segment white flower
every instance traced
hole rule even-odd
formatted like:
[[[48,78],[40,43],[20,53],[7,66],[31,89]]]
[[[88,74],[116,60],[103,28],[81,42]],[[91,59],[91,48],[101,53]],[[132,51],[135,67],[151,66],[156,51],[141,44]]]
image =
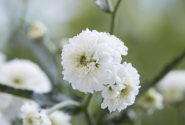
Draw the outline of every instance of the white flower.
[[[2,53],[0,51],[0,67],[4,62],[5,64],[6,58],[6,56]]]
[[[159,82],[157,86],[158,88],[162,94],[164,98],[164,101],[168,103],[173,103],[178,102],[182,100],[183,100],[185,92],[185,70],[174,70],[172,71],[171,71]]]
[[[73,89],[77,89],[83,92],[89,92],[93,93],[95,91],[101,91],[104,87],[104,85],[109,84],[114,84],[115,82],[116,74],[116,70],[115,66],[121,62],[121,54],[113,49],[112,48],[108,42],[106,42],[98,43],[99,39],[99,35],[97,33],[93,32],[92,32],[87,29],[77,36],[74,37],[68,40],[70,44],[64,46],[64,48],[62,54],[62,63],[64,70],[63,72],[64,76],[64,80],[66,80],[72,83],[72,85]]]
[[[15,59],[13,60],[3,64],[0,68],[0,83],[17,88],[32,90],[38,93],[42,93],[49,92],[51,89],[51,84],[45,73],[34,63],[30,61],[21,59]],[[0,111],[7,117],[11,119],[14,119],[17,114],[19,114],[19,110],[22,104],[26,101],[28,101],[29,100],[18,97],[6,94],[0,93],[0,101],[2,101],[5,103],[0,103]]]
[[[30,27],[28,33],[29,37],[35,40],[37,40],[43,38],[44,35],[46,34],[47,30],[46,26],[40,21],[35,21]]]
[[[38,93],[42,93],[49,92],[51,89],[51,84],[48,78],[44,72],[40,69],[38,65],[28,60],[19,59],[15,59],[13,60],[8,62],[3,65],[0,69],[0,82],[3,84],[11,86],[16,88],[20,88],[25,89],[32,90]]]
[[[102,96],[105,98],[101,106],[104,110],[107,106],[110,111],[111,112],[116,110],[120,111],[124,109],[129,105],[131,105],[135,102],[135,98],[139,91],[140,86],[139,85],[140,81],[139,80],[139,74],[138,74],[136,69],[132,67],[133,66],[129,63],[124,62],[121,66],[121,63],[118,67],[117,76],[117,81],[116,85],[118,84],[119,87],[115,87],[117,88],[115,90],[112,86],[112,89],[108,89],[105,87],[106,90],[103,90],[102,92]],[[111,93],[115,96],[109,96],[111,92],[107,92],[105,93],[104,91],[113,91],[113,89],[116,93],[117,94]],[[117,89],[120,88],[122,89]],[[106,95],[107,93],[107,97]],[[115,91],[116,90],[118,91]]]
[[[4,117],[2,113],[0,111],[0,125],[11,125],[11,121],[9,120],[5,117]]]
[[[39,109],[38,105],[34,103],[30,104],[31,103],[25,103],[21,108],[23,121],[23,125],[51,125],[51,122],[48,117],[45,110],[43,110],[39,111]]]
[[[54,111],[49,117],[49,118],[52,123],[52,125],[71,125],[69,121],[71,120],[71,116],[69,116],[69,115],[64,113],[60,111]]]
[[[163,107],[163,96],[159,93],[153,88],[150,89],[143,95],[139,98],[138,103],[140,106],[148,112],[148,114],[152,114],[155,110],[156,109],[162,109]]]

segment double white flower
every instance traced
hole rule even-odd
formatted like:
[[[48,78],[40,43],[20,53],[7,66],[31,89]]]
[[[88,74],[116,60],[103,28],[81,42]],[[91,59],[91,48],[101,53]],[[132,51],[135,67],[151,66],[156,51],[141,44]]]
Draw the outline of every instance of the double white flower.
[[[90,31],[87,29],[81,33],[73,38],[69,39],[69,44],[63,47],[62,56],[62,64],[64,69],[63,74],[65,80],[69,81],[72,85],[73,89],[77,89],[85,93],[89,92],[93,93],[95,91],[102,91],[103,98],[105,98],[102,104],[102,108],[108,107],[110,111],[115,111],[116,109],[121,110],[134,103],[135,97],[138,93],[139,85],[138,87],[139,81],[139,76],[136,69],[131,66],[133,65],[125,63],[120,65],[122,59],[121,56],[123,55],[127,55],[128,48],[124,44],[121,40],[114,36],[104,32],[99,32],[95,30],[94,31]]]
[[[103,108],[109,107],[107,108],[111,111],[110,112],[117,110],[120,111],[124,109],[129,105],[132,105],[135,101],[135,97],[138,93],[139,91],[138,89],[140,88],[139,83],[140,83],[139,78],[139,74],[138,74],[136,69],[132,67],[133,66],[129,63],[124,62],[123,64],[118,65],[118,68],[116,81],[114,85],[109,85],[104,88],[102,92],[102,96],[104,97],[104,100],[101,106]]]
[[[110,43],[113,42],[109,37],[114,37],[104,33],[100,33],[96,31],[92,31],[92,32],[87,29],[78,35],[68,40],[70,44],[64,46],[64,48],[62,54],[62,63],[64,70],[63,72],[64,76],[64,80],[66,80],[72,83],[72,85],[73,89],[77,89],[83,92],[89,92],[93,93],[95,91],[99,91],[103,90],[104,86],[105,85],[109,84],[113,84],[115,81],[116,74],[116,70],[115,66],[121,62],[121,55],[118,48],[120,47],[124,52],[123,53],[125,56],[127,53],[127,49],[122,42],[118,41],[123,46],[117,46],[115,43],[114,48],[113,48]]]

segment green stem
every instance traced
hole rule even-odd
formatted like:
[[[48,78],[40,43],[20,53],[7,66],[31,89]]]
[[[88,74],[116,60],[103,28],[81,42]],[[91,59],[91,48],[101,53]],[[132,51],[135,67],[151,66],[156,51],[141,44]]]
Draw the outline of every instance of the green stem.
[[[55,111],[68,106],[75,106],[79,107],[80,105],[81,104],[73,100],[67,100],[62,102],[61,102],[57,104],[52,107],[47,111],[47,115],[49,115]]]
[[[87,120],[88,125],[93,125],[93,124],[88,112],[88,106],[90,101],[92,97],[92,94],[90,93],[88,93],[85,97],[84,101],[82,102],[82,106],[85,116]]]
[[[114,31],[115,19],[116,14],[121,1],[123,0],[118,0],[115,6],[113,13],[111,13],[111,21],[110,34],[112,35]]]

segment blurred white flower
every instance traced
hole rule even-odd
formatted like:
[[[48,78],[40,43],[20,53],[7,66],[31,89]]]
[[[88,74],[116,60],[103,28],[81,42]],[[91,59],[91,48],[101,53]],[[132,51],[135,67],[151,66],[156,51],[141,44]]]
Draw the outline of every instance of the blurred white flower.
[[[6,56],[2,53],[0,51],[0,67],[6,60]]]
[[[162,109],[163,107],[163,96],[159,93],[153,88],[150,89],[143,95],[139,98],[138,103],[143,109],[147,111],[148,114],[152,114],[155,110],[156,109]]]
[[[17,88],[20,88],[25,89],[32,90],[38,93],[42,93],[49,92],[51,89],[51,84],[48,78],[44,72],[42,71],[38,65],[28,60],[20,59],[15,59],[13,60],[8,62],[3,65],[0,69],[0,81],[3,85],[4,84]]]
[[[35,40],[42,39],[45,35],[47,31],[47,29],[45,25],[40,21],[36,21],[32,24],[31,25],[29,29],[28,34],[28,35],[30,38]]]
[[[174,71],[170,71],[157,85],[158,88],[162,94],[164,98],[164,101],[168,103],[173,103],[178,102],[182,100],[183,100],[185,92],[185,70],[172,70]]]
[[[0,83],[3,84],[17,88],[32,90],[38,93],[42,93],[49,92],[51,89],[51,84],[48,78],[44,72],[40,69],[38,65],[28,60],[15,59],[13,60],[3,64],[0,68]],[[0,100],[4,102],[5,103],[0,103],[0,111],[7,117],[11,119],[15,118],[16,115],[20,113],[18,112],[22,104],[26,101],[28,101],[29,100],[18,97],[6,94],[0,93]]]
[[[11,125],[11,121],[4,117],[2,113],[0,111],[0,125]]]
[[[32,104],[30,103],[25,103],[21,108],[23,121],[23,125],[51,125],[51,122],[48,117],[45,110],[41,110],[41,112],[37,104],[33,103]]]
[[[84,1],[68,0],[55,0],[55,2],[52,1],[54,0],[29,0],[29,5],[28,5],[25,17],[25,22],[29,24],[36,20],[40,20],[47,26],[51,39],[60,39],[68,34],[68,32],[72,32],[70,31],[68,31],[69,24],[68,24],[71,20],[77,18],[75,17],[79,17],[79,14],[83,13],[85,11],[82,11],[83,5]],[[80,6],[81,8],[79,8]]]
[[[131,105],[135,102],[135,98],[139,91],[140,86],[139,85],[140,81],[139,80],[139,75],[137,71],[134,67],[132,67],[131,63],[128,63],[128,65],[125,61],[123,64],[118,65],[117,78],[116,82],[115,84],[120,87],[111,87],[111,89],[107,89],[107,87],[103,88],[107,90],[103,90],[102,92],[102,96],[105,98],[101,106],[104,110],[107,106],[110,111],[111,112],[116,110],[120,111],[124,109],[129,105]],[[110,91],[110,92],[103,93],[105,92],[103,91]],[[111,91],[115,91],[114,93],[111,93]],[[110,96],[110,93],[114,95],[112,96]],[[107,95],[107,96],[105,95],[106,93]],[[121,89],[118,89],[119,88]]]
[[[69,116],[69,115],[64,113],[60,111],[54,111],[50,116],[49,114],[49,118],[52,123],[52,125],[72,125],[70,124],[71,116]]]
[[[99,36],[98,32],[92,32],[87,29],[78,35],[68,40],[70,44],[64,46],[64,48],[62,54],[62,64],[64,68],[63,75],[64,73],[64,80],[66,80],[72,83],[72,85],[73,89],[77,89],[83,92],[89,92],[93,93],[95,91],[101,91],[106,84],[113,84],[115,83],[116,75],[116,68],[115,68],[117,64],[120,64],[121,60],[121,54],[113,49],[112,48],[109,43],[110,42],[106,42],[98,43],[100,37]],[[106,39],[108,38],[104,37],[106,41]],[[104,40],[103,37],[102,40]]]

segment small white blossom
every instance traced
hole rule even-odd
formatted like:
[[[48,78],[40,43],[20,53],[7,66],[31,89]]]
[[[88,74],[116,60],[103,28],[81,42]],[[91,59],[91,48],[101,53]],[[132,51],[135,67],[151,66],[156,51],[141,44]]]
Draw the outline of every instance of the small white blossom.
[[[43,38],[47,31],[47,29],[45,25],[40,21],[35,21],[30,27],[28,33],[29,37],[32,39],[37,40]]]
[[[31,104],[29,103],[25,103],[21,108],[23,121],[23,125],[51,125],[51,122],[48,117],[45,110],[41,110],[41,112],[37,104],[33,103]]]
[[[175,70],[171,71],[159,82],[157,86],[160,91],[162,94],[164,98],[164,101],[168,103],[175,103],[180,101],[184,99],[185,89],[185,70]]]
[[[111,112],[116,110],[120,111],[124,109],[129,105],[131,105],[135,102],[135,98],[139,91],[140,86],[139,85],[140,81],[139,80],[139,74],[138,74],[136,69],[132,67],[133,66],[129,63],[124,62],[124,63],[119,65],[118,68],[117,75],[118,79],[116,85],[120,86],[121,90],[120,88],[119,90],[117,86],[115,90],[112,86],[112,89],[108,89],[105,87],[106,90],[104,90],[102,91],[102,96],[105,98],[101,106],[104,110],[107,106],[110,111]],[[114,95],[115,96],[110,96],[110,93]],[[106,91],[106,94],[105,92],[103,91]],[[114,93],[111,92],[114,91]],[[115,91],[116,90],[118,91]]]
[[[18,88],[30,90],[32,90],[38,93],[42,93],[49,92],[51,89],[51,84],[48,78],[44,72],[34,63],[30,61],[21,59],[14,59],[14,60],[4,63],[0,68],[0,83],[3,84],[13,87]],[[19,114],[19,110],[22,104],[26,101],[28,101],[29,100],[25,99],[7,94],[0,93],[0,100],[4,102],[5,103],[0,103],[0,111],[7,117],[11,119],[14,119],[17,114]]]
[[[121,62],[121,53],[120,53],[112,48],[108,41],[106,42],[97,42],[102,40],[107,41],[107,37],[103,37],[106,39],[104,40],[103,38],[100,40],[101,33],[96,32],[92,32],[87,29],[78,35],[68,40],[70,44],[64,46],[64,48],[62,54],[62,63],[64,70],[63,72],[64,76],[64,80],[65,80],[69,81],[72,85],[73,89],[77,89],[83,92],[89,92],[93,93],[95,91],[101,91],[104,87],[104,85],[109,84],[113,84],[115,83],[116,75],[116,70],[115,66]]]
[[[150,89],[143,95],[139,98],[138,103],[143,109],[147,111],[148,114],[152,114],[155,110],[156,109],[162,109],[163,107],[163,96],[159,93],[153,88]]]
[[[64,113],[60,111],[54,111],[50,116],[49,114],[49,118],[52,123],[52,125],[71,125],[70,120],[71,120],[71,116],[69,116],[69,115]]]

